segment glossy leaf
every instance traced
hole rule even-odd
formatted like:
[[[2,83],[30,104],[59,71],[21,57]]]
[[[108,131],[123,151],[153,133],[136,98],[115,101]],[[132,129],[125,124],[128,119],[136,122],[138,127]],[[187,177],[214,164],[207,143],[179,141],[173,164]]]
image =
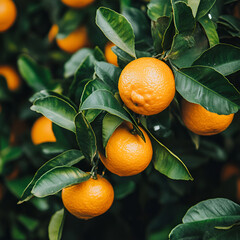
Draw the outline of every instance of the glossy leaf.
[[[63,229],[65,215],[64,214],[64,208],[62,208],[54,213],[54,214],[51,218],[48,228],[48,232],[49,240],[61,240],[62,233]]]
[[[131,25],[124,16],[112,10],[107,8],[102,7],[97,10],[96,21],[96,23],[98,26],[110,41],[112,42],[121,49],[129,54],[133,57],[135,57],[135,39],[132,26]]]
[[[50,96],[48,97],[42,98],[35,101],[31,107],[31,110],[38,112],[42,114],[48,118],[53,122],[56,124],[73,132],[75,132],[75,129],[74,118],[77,112],[76,111],[74,107],[64,100],[54,96]]]
[[[118,63],[119,67],[123,69],[128,63],[134,60],[135,59],[128,54],[116,46],[114,46],[113,48],[112,46],[112,51],[116,54],[118,59]]]
[[[211,9],[214,5],[216,1],[217,0],[201,0],[199,6],[198,5],[198,9],[197,13],[196,18],[199,19],[206,15]]]
[[[97,61],[106,61],[105,56],[102,50],[97,46],[94,48],[94,56]]]
[[[171,3],[170,0],[151,0],[149,4],[147,5],[148,9],[148,16],[149,16],[151,20],[155,21],[160,17],[166,16],[170,17],[172,9]]]
[[[231,45],[225,44],[218,44],[213,47],[205,51],[198,59],[194,61],[193,65],[197,65],[208,66],[213,68],[220,73],[225,76],[229,75],[236,72],[240,70],[240,48]]]
[[[173,2],[172,7],[173,5],[173,10],[174,22],[176,29],[178,33],[191,32],[193,31],[195,26],[195,21],[192,12],[191,8],[184,2],[178,1],[180,2]]]
[[[162,45],[164,38],[164,36],[169,26],[170,20],[170,18],[165,16],[157,18],[157,21],[152,21],[152,28],[151,26],[152,31],[152,35],[154,42],[154,48],[157,53],[161,53],[163,51],[163,47]]]
[[[31,191],[34,185],[39,178],[44,174],[50,170],[56,167],[61,166],[71,166],[77,163],[83,159],[84,159],[84,157],[80,150],[69,150],[53,158],[47,162],[40,168],[38,170],[35,174],[33,178],[24,191],[22,196],[18,203],[19,204],[29,200],[32,196]]]
[[[177,90],[187,101],[199,104],[208,110],[220,114],[225,114],[225,115],[237,112],[240,106],[240,95],[238,91],[234,87],[225,77],[218,72],[213,69],[213,68],[201,66],[192,66],[194,67],[179,69],[181,70],[174,70],[175,74],[176,88]]]
[[[106,147],[108,141],[111,136],[118,126],[120,126],[123,121],[122,119],[116,116],[110,114],[106,114],[103,120],[102,127],[102,132],[103,146]]]
[[[84,48],[82,49],[81,49],[72,55],[70,59],[65,63],[64,68],[64,77],[67,78],[73,76],[79,67],[85,59],[87,56],[91,56],[93,59],[93,51],[92,49]]]
[[[201,1],[202,0],[188,0],[188,6],[190,6],[192,10],[193,17],[195,18],[197,13],[198,8]]]
[[[119,117],[124,120],[132,122],[131,121],[127,113],[122,107],[119,102],[115,99],[111,92],[110,92],[106,90],[98,90],[94,92],[83,102],[83,103],[80,109],[81,111],[91,109],[98,109],[103,110],[109,112],[109,113]]]
[[[203,33],[201,27],[197,26],[193,33],[188,33],[176,34],[174,37],[171,49],[169,53],[168,54],[168,58],[179,68],[191,66],[194,61],[208,48],[208,41],[206,37]]]
[[[200,23],[204,29],[206,34],[207,35],[210,47],[212,47],[217,44],[219,43],[219,39],[215,23],[212,20],[211,21],[207,15],[206,16],[200,19],[199,20]]]
[[[28,56],[24,55],[19,58],[17,62],[19,71],[20,71],[21,75],[25,80],[28,85],[36,91],[39,91],[45,89],[53,89],[56,85],[51,80],[51,75],[50,71],[46,68],[39,65],[31,58]]]
[[[49,195],[53,195],[57,193],[63,189],[64,188],[75,184],[83,182],[89,179],[90,178],[90,174],[84,172],[77,168],[73,167],[61,166],[63,167],[57,167],[50,170],[41,176],[36,182],[31,192],[34,196],[39,197],[45,197]]]
[[[183,223],[174,228],[171,232],[169,236],[170,240],[187,239],[236,239],[239,234],[239,224],[235,224],[240,222],[240,206],[237,204],[227,199],[219,198],[211,199],[201,202],[189,209],[183,219]]]
[[[82,112],[79,112],[75,118],[76,132],[76,136],[79,147],[81,150],[86,159],[92,162],[93,159],[96,154],[97,150],[96,139],[96,137],[92,128],[90,124],[85,117]]]
[[[104,82],[110,86],[116,91],[118,90],[118,83],[119,77],[121,73],[121,69],[111,64],[104,62],[96,62],[95,67],[95,71],[98,77],[104,81]]]

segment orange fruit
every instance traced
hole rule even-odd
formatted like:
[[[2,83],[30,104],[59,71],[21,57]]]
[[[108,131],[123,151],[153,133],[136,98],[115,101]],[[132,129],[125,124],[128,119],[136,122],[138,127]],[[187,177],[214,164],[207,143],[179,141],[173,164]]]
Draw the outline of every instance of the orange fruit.
[[[53,24],[49,31],[48,35],[48,39],[50,43],[53,42],[53,41],[58,33],[59,29],[57,24]]]
[[[83,8],[93,3],[96,0],[62,0],[62,2],[66,5],[70,7],[77,8]]]
[[[175,93],[175,83],[174,76],[171,69],[162,61],[154,58],[148,57],[144,57],[132,61],[124,68],[120,76],[118,85],[120,96],[123,101],[127,107],[136,113],[146,115],[153,115],[158,113],[162,111],[168,107],[174,97]]]
[[[11,66],[7,65],[1,65],[0,68],[0,75],[4,76],[6,80],[8,88],[11,91],[15,91],[19,89],[21,84],[21,81],[19,76],[15,69]]]
[[[141,128],[140,128],[144,135],[146,142],[144,142],[140,136],[131,132],[133,128],[130,123],[123,123],[117,128],[109,139],[106,148],[106,157],[99,153],[101,161],[108,170],[117,175],[122,176],[131,176],[139,173],[146,169],[152,159],[153,151],[151,142],[146,132]]]
[[[182,119],[185,125],[188,129],[196,134],[201,135],[212,135],[217,134],[225,130],[231,123],[233,119],[234,115],[235,114],[224,115],[220,115],[209,111],[202,107],[201,105],[197,104],[191,103],[183,99],[182,104]]]
[[[114,198],[114,191],[112,186],[110,182],[98,174],[96,180],[91,178],[84,182],[62,189],[62,200],[65,207],[70,213],[78,218],[87,220],[100,215],[106,212],[111,206],[113,202]]]
[[[224,166],[221,173],[221,179],[222,181],[226,181],[227,180],[233,176],[236,176],[240,174],[240,170],[239,169],[236,165],[232,164],[228,164],[224,165]]]
[[[51,120],[50,120],[44,116],[38,118],[33,125],[31,132],[31,134],[32,142],[36,145],[46,142],[56,142],[56,139],[53,132],[52,128],[52,124]]]
[[[17,14],[17,10],[15,4],[12,0],[0,0],[0,32],[4,32],[5,31],[11,27],[15,21]]]
[[[87,30],[85,26],[83,26],[78,28],[67,36],[66,38],[60,39],[57,38],[56,40],[57,44],[59,47],[60,48],[66,52],[71,53],[73,53],[82,48],[87,46],[89,42],[87,34]]]
[[[105,57],[107,61],[108,62],[116,66],[118,66],[117,57],[114,52],[113,52],[111,48],[116,45],[111,42],[108,42],[105,47]]]

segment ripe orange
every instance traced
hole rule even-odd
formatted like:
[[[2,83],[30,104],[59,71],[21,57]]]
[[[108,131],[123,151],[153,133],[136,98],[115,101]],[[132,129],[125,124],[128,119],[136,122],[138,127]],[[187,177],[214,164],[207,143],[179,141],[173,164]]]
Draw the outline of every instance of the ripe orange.
[[[87,46],[89,42],[87,32],[87,30],[85,26],[83,26],[78,28],[67,36],[66,38],[56,40],[58,46],[63,50],[69,53],[73,53],[82,48]]]
[[[53,42],[53,41],[58,33],[59,29],[57,24],[53,24],[49,31],[48,35],[48,39],[50,43]]]
[[[107,62],[108,62],[116,66],[118,66],[117,57],[114,52],[113,52],[111,48],[116,45],[111,42],[108,42],[105,47],[105,55]]]
[[[10,91],[14,91],[18,90],[21,84],[21,81],[19,76],[15,69],[11,66],[7,65],[1,65],[0,68],[0,75],[3,75],[5,77],[7,84],[8,87]]]
[[[238,176],[240,174],[240,170],[239,169],[236,165],[232,164],[228,164],[224,165],[224,166],[221,173],[221,179],[222,181],[226,181],[227,180],[233,176]]]
[[[146,142],[143,141],[140,136],[131,132],[133,128],[129,123],[123,123],[116,129],[110,138],[107,144],[106,149],[106,157],[99,153],[101,161],[109,171],[120,176],[131,176],[139,173],[146,169],[152,159],[153,151],[151,142],[146,132],[140,127],[145,137]]]
[[[96,0],[62,0],[62,2],[66,5],[70,7],[77,8],[83,8],[93,3]]]
[[[219,115],[215,113],[213,113],[207,110],[200,105],[188,102],[189,101],[183,100],[182,103],[182,119],[184,123],[188,129],[196,134],[201,135],[212,135],[217,134],[225,130],[231,123],[233,119],[234,115],[235,114],[225,115]]]
[[[15,21],[17,14],[17,10],[15,5],[13,1],[11,0],[0,0],[0,32],[4,32],[5,31],[11,27]]]
[[[120,76],[118,85],[120,96],[126,106],[136,113],[146,115],[153,115],[158,113],[162,111],[168,107],[174,97],[175,93],[175,83],[174,76],[171,69],[162,61],[154,58],[148,57],[144,57],[132,61],[124,68]]]
[[[65,207],[70,213],[78,218],[87,220],[100,215],[106,212],[111,206],[113,202],[114,198],[114,191],[112,186],[110,182],[98,174],[96,180],[91,178],[84,182],[62,189],[62,200]]]
[[[52,121],[47,118],[43,116],[39,118],[38,118],[33,125],[31,132],[31,134],[32,142],[36,145],[46,142],[56,142],[56,139],[53,132],[52,127]]]

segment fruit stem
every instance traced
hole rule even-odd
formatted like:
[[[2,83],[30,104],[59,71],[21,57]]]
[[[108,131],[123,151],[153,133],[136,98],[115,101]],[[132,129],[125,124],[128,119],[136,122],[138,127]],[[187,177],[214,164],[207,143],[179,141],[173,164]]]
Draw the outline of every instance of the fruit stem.
[[[96,180],[97,179],[97,175],[98,165],[99,159],[97,159],[99,158],[95,159],[95,162],[93,158],[92,163],[93,166],[90,173],[91,177],[92,178]]]

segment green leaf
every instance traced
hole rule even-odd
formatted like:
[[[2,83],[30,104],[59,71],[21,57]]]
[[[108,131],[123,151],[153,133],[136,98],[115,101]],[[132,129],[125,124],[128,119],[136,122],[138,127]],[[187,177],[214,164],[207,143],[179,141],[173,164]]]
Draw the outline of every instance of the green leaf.
[[[217,32],[215,23],[211,20],[209,18],[206,14],[205,16],[200,19],[199,20],[200,23],[204,29],[206,34],[207,35],[210,47],[212,47],[217,44],[219,43],[219,39],[218,34]]]
[[[82,49],[81,49],[72,55],[70,59],[65,63],[64,68],[64,77],[67,78],[73,76],[79,67],[86,58],[87,56],[91,56],[93,59],[93,51],[92,49],[84,48]]]
[[[97,61],[106,61],[105,56],[101,49],[97,46],[94,48],[94,56]]]
[[[135,190],[136,186],[135,182],[133,181],[126,181],[119,183],[120,184],[114,186],[114,196],[115,200],[119,200],[124,198],[130,194]]]
[[[219,23],[221,23],[229,27],[231,30],[239,33],[240,31],[240,24],[239,19],[238,19],[235,17],[231,15],[221,15],[219,18]]]
[[[179,180],[193,180],[193,179],[190,173],[184,163],[173,153],[165,146],[160,142],[145,128],[150,136],[153,148],[153,164],[155,169],[169,178]]]
[[[63,228],[65,215],[64,212],[64,208],[62,208],[54,213],[54,214],[51,218],[48,228],[48,232],[49,240],[61,240]]]
[[[211,199],[203,201],[190,208],[187,212],[183,218],[183,223],[186,223],[198,221],[203,221],[209,219],[217,218],[220,217],[235,216],[239,215],[240,218],[240,206],[230,200],[222,198],[217,198],[215,199]]]
[[[118,83],[119,77],[121,73],[121,69],[111,64],[104,62],[96,62],[95,65],[95,71],[98,77],[104,81],[107,84],[114,90],[117,91],[118,89]]]
[[[217,0],[201,0],[199,6],[198,5],[198,9],[197,13],[196,18],[199,19],[206,15],[211,9],[214,5],[216,1]]]
[[[97,10],[96,19],[96,23],[98,26],[110,41],[112,42],[121,49],[126,52],[133,57],[136,57],[135,52],[135,38],[132,26],[131,25],[124,16],[112,10],[107,8],[102,7]]]
[[[92,162],[93,159],[96,154],[97,150],[96,139],[96,137],[92,128],[90,124],[85,117],[82,112],[81,112],[77,114],[75,118],[76,132],[77,141],[80,149],[82,150],[82,152],[86,159]]]
[[[154,39],[154,48],[157,53],[162,53],[163,49],[163,45],[164,37],[168,29],[170,22],[171,24],[171,20],[169,17],[163,16],[158,18],[157,21],[152,21],[152,26],[151,26],[153,41]]]
[[[21,157],[22,153],[23,155],[23,150],[19,147],[11,147],[9,146],[1,150],[0,154],[1,156],[2,163],[5,164],[11,161],[15,160],[20,157]]]
[[[117,55],[118,60],[118,64],[121,69],[122,69],[129,63],[135,59],[128,54],[116,46],[115,46],[111,48],[113,52]]]
[[[37,180],[44,174],[50,170],[56,167],[61,166],[71,166],[77,163],[83,159],[84,159],[83,154],[78,150],[69,150],[53,158],[47,162],[40,168],[38,170],[35,174],[33,178],[24,191],[22,196],[18,204],[25,202],[23,201],[28,201],[32,196],[31,191]]]
[[[151,20],[155,21],[160,17],[161,17],[165,16],[170,17],[172,9],[171,3],[170,0],[151,0],[151,2],[147,5],[148,9],[147,13]]]
[[[199,66],[192,66],[194,67],[179,69],[181,70],[174,70],[175,75],[176,87],[177,90],[187,101],[199,104],[205,108],[209,111],[217,113],[226,115],[237,112],[240,106],[240,97],[239,93],[229,81],[222,75],[211,67]]]
[[[75,184],[83,182],[89,179],[90,178],[90,174],[84,172],[77,168],[73,167],[61,166],[63,167],[57,167],[50,170],[41,176],[36,182],[31,192],[34,196],[39,197],[45,197],[49,195],[53,195],[57,193],[62,190],[62,189]]]
[[[237,204],[227,199],[219,198],[202,201],[188,210],[186,214],[183,219],[183,223],[174,228],[171,232],[169,236],[170,240],[189,239],[209,239],[213,240],[218,239],[237,239],[237,236],[239,236],[239,224],[235,224],[240,222],[240,206]],[[216,226],[223,226],[220,228],[216,230]],[[227,227],[232,226],[231,229]]]
[[[188,0],[188,6],[191,7],[193,16],[195,19],[197,12],[198,8],[201,1],[202,0]]]
[[[120,126],[123,121],[122,119],[116,116],[110,114],[106,114],[103,120],[102,127],[102,131],[103,147],[106,147],[108,141],[111,136],[118,126]]]
[[[24,55],[19,58],[17,62],[19,71],[20,71],[21,76],[25,79],[28,85],[36,91],[39,91],[45,89],[52,89],[57,85],[53,83],[51,79],[52,79],[50,71],[46,68],[39,65],[31,58],[28,56]]]
[[[194,30],[195,26],[195,20],[193,16],[191,8],[184,2],[180,1],[176,2],[174,2],[172,3],[173,9],[174,22],[176,29],[178,33],[191,32]]]
[[[218,44],[205,51],[198,59],[194,61],[193,65],[197,65],[208,66],[213,68],[220,73],[225,76],[229,75],[236,72],[240,70],[240,48],[227,44]]]
[[[83,11],[80,15],[80,13],[79,10],[71,9],[66,12],[61,20],[58,25],[59,29],[57,36],[57,38],[62,39],[60,38],[65,38],[71,33],[78,28],[80,24],[84,17]]]
[[[70,95],[72,95],[75,93],[77,86],[79,82],[85,79],[92,78],[94,71],[94,64],[95,60],[89,55],[81,62],[81,64],[75,73],[74,78],[74,79],[71,84],[69,90]]]
[[[54,96],[59,98],[62,99],[67,102],[68,102],[71,106],[72,104],[77,111],[77,107],[73,101],[69,98],[63,95],[53,91],[47,90],[43,90],[41,91],[36,93],[28,100],[32,103],[38,99],[40,99],[51,96]]]
[[[203,33],[201,28],[197,25],[193,33],[188,33],[176,34],[174,37],[170,52],[169,52],[167,57],[171,60],[172,64],[173,63],[180,68],[184,67],[188,67],[192,65],[192,64],[202,53],[204,51],[208,48],[208,41],[206,37]]]
[[[29,231],[33,232],[39,224],[39,221],[37,220],[24,215],[19,215],[17,218],[20,223],[21,221],[21,224],[25,226]]]
[[[81,107],[80,109],[81,111],[91,109],[98,109],[103,110],[109,112],[109,113],[119,117],[120,118],[127,121],[131,121],[128,114],[122,107],[118,101],[114,97],[110,91],[106,90],[98,90],[96,91],[95,91],[83,102]]]
[[[125,18],[129,21],[132,26],[134,33],[135,37],[135,41],[138,42],[148,41],[149,40],[150,30],[149,32],[150,27],[150,24],[146,17],[142,11],[136,8],[130,7],[124,7],[122,13]],[[139,24],[140,23],[142,24]]]
[[[75,132],[76,128],[75,130],[74,118],[77,112],[76,112],[75,108],[63,99],[61,99],[58,97],[53,96],[49,96],[44,98],[38,99],[35,101],[31,107],[31,110],[38,112],[42,114],[48,118],[53,122],[56,124],[73,132]]]

